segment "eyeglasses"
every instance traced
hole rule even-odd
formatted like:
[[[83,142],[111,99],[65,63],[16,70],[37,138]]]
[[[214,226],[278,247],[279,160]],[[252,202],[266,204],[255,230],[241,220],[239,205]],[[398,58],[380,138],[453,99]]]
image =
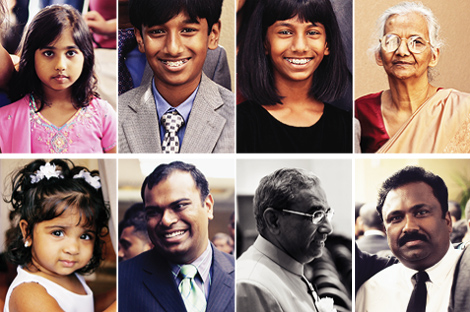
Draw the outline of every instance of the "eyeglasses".
[[[395,52],[400,46],[402,40],[406,40],[409,51],[416,54],[422,53],[427,47],[430,42],[417,35],[412,36],[407,39],[406,38],[402,38],[395,34],[387,34],[380,40],[382,48],[387,52]]]
[[[317,225],[318,224],[324,220],[325,216],[328,220],[330,223],[334,214],[334,210],[332,208],[328,208],[326,211],[322,210],[318,210],[316,211],[312,214],[303,213],[301,212],[284,209],[280,211],[298,215],[310,217],[313,224]]]

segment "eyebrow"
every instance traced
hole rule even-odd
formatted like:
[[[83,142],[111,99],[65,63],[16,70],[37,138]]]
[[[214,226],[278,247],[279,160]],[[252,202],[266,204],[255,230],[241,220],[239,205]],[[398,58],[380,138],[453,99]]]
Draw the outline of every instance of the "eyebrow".
[[[170,203],[168,206],[168,207],[172,207],[175,206],[180,203],[184,201],[190,201],[190,199],[188,198],[183,198],[179,199]],[[163,208],[157,205],[150,205],[148,206],[144,206],[145,210],[158,209],[159,209]]]

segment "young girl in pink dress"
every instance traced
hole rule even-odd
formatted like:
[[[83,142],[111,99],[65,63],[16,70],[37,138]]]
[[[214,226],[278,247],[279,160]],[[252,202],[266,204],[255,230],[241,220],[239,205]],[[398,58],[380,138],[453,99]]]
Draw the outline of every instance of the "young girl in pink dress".
[[[7,200],[12,206],[13,220],[19,220],[17,226],[11,229],[7,243],[7,255],[10,261],[18,265],[16,277],[9,287],[5,301],[4,312],[27,311],[42,311],[91,312],[95,311],[93,293],[81,275],[93,272],[101,263],[104,242],[103,238],[108,232],[108,224],[110,213],[104,201],[101,189],[100,179],[97,171],[90,171],[84,167],[76,166],[69,160],[55,159],[49,162],[42,160],[34,160],[12,175],[12,194]],[[115,311],[115,305],[110,303],[115,299],[111,297],[105,302],[99,302],[109,307],[106,311]]]
[[[94,63],[93,45],[89,29],[80,14],[70,6],[53,5],[41,10],[33,19],[22,41],[21,56],[18,73],[13,77],[12,86],[10,90],[13,103],[0,109],[0,148],[2,153],[99,153],[116,151],[116,114],[111,105],[100,99],[95,91],[96,87],[96,80],[93,69]]]

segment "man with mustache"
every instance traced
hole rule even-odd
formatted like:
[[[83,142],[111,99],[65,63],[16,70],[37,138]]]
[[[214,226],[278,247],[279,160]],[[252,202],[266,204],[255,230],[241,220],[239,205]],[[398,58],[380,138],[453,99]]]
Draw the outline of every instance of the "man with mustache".
[[[236,281],[237,311],[318,311],[320,300],[313,287],[303,274],[305,264],[321,256],[326,238],[332,231],[331,219],[333,215],[333,211],[328,204],[325,193],[321,187],[319,178],[307,171],[291,168],[286,168],[275,171],[262,179],[255,193],[253,203],[255,217],[259,234],[253,245],[237,259],[237,276]]]
[[[397,172],[384,182],[380,191],[377,209],[382,218],[385,227],[390,248],[400,262],[387,268],[373,276],[359,289],[356,299],[356,311],[380,312],[393,311],[421,312],[442,311],[447,311],[455,266],[462,252],[454,249],[450,242],[450,234],[452,230],[450,215],[448,211],[448,194],[446,185],[440,177],[419,167],[409,166]]]

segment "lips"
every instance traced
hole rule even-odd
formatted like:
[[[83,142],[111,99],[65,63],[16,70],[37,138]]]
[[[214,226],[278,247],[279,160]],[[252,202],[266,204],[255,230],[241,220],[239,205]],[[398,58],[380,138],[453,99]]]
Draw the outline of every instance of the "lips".
[[[69,268],[74,266],[76,262],[77,261],[65,260],[60,260],[60,261],[64,267],[65,267]]]
[[[299,65],[304,65],[310,62],[313,58],[283,58],[292,64]]]
[[[166,233],[164,236],[166,237],[164,238],[172,238],[177,237],[182,235],[187,231],[183,230],[179,230],[181,231],[174,231],[170,233]]]
[[[191,58],[184,58],[186,59],[172,60],[166,60],[160,59],[160,63],[161,62],[165,65],[169,67],[179,67],[187,63],[190,59]]]

